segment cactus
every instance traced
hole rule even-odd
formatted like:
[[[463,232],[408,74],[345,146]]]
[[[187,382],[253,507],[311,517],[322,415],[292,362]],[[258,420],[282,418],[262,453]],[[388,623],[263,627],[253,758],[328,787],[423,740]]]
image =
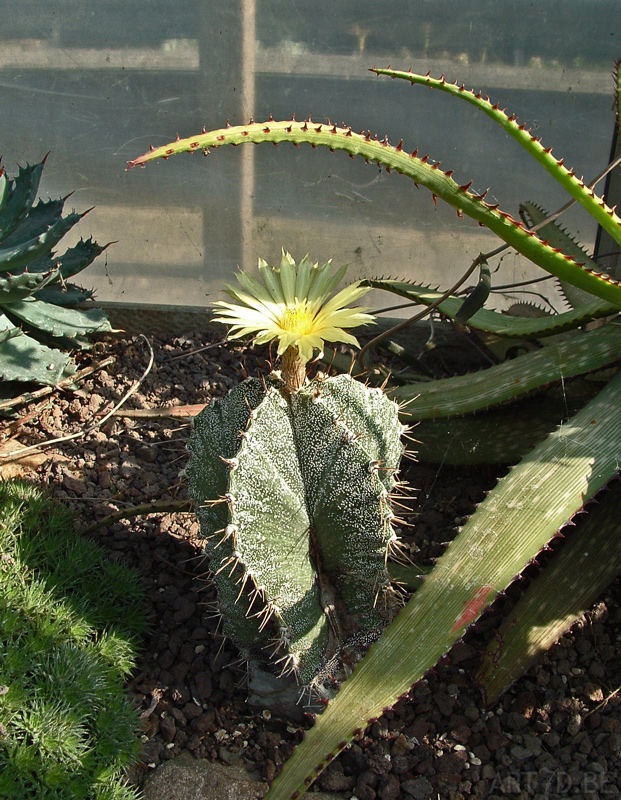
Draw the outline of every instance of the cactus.
[[[86,267],[107,248],[91,240],[81,240],[58,257],[52,251],[60,241],[85,215],[73,212],[63,217],[63,208],[66,198],[35,202],[42,171],[45,164],[45,158],[41,163],[20,168],[15,179],[8,178],[4,169],[0,167],[0,378],[7,381],[23,381],[54,385],[76,370],[70,355],[60,350],[80,349],[86,346],[84,337],[89,333],[111,331],[105,312],[97,309],[79,310],[68,306],[86,302],[93,294],[66,281]]]
[[[324,304],[324,296],[343,274],[343,269],[330,279],[329,265],[311,267],[306,257],[298,266],[286,253],[278,270],[259,264],[266,286],[275,290],[273,299],[266,289],[243,272],[238,275],[245,291],[231,290],[241,302],[258,295],[260,308],[282,309],[280,324],[299,329],[280,334],[283,374],[274,373],[266,380],[249,378],[195,417],[189,448],[191,456],[186,470],[190,495],[194,498],[224,621],[224,632],[232,637],[250,663],[276,675],[292,675],[298,685],[324,697],[359,657],[360,643],[378,634],[395,609],[399,594],[392,586],[386,564],[398,545],[390,499],[399,488],[397,474],[403,450],[397,404],[376,388],[368,388],[346,375],[329,378],[320,374],[309,382],[299,376],[318,341],[316,333],[308,329],[309,342],[302,341],[308,322],[324,318],[325,326],[319,335],[349,340],[354,338],[334,326],[366,321],[368,315],[337,307],[361,292],[354,286]],[[241,307],[223,303],[220,321],[231,322],[239,317]],[[265,326],[261,320],[255,338],[265,340]],[[306,301],[317,306],[304,321]],[[243,319],[239,328],[246,333],[249,325]]]
[[[329,763],[372,721],[411,689],[493,601],[537,557],[584,506],[618,474],[621,447],[621,372],[521,460],[486,498],[395,619],[388,626],[310,730],[268,793],[270,800],[300,797]],[[613,317],[621,308],[621,283],[600,271],[596,263],[556,226],[545,227],[536,206],[525,207],[521,222],[471,190],[471,183],[460,185],[437,164],[386,140],[329,123],[269,120],[265,122],[224,128],[169,142],[129,162],[130,167],[183,152],[208,152],[226,144],[291,142],[340,150],[403,174],[455,208],[496,233],[507,244],[560,281],[571,310],[555,316],[532,319],[506,316],[480,308],[489,291],[489,276],[483,271],[472,303],[426,287],[392,281],[370,281],[366,284],[403,294],[473,328],[508,336],[537,338],[574,329],[597,317]],[[411,399],[407,409],[411,421],[471,412],[511,400],[555,381],[613,364],[619,360],[620,323],[618,316],[598,331],[574,333],[567,340],[470,376],[396,388],[396,395]],[[615,212],[523,126],[492,102],[456,83],[388,68],[375,73],[444,91],[473,104],[511,135],[617,242],[621,243],[621,221]],[[507,670],[503,675],[489,669],[479,676],[483,687],[493,682],[493,697],[502,692],[517,673]],[[558,605],[572,595],[571,586],[559,596],[546,621],[563,618],[566,629],[577,612]],[[488,655],[487,665],[515,659],[515,649],[502,653],[509,639],[497,639]],[[512,645],[523,655],[523,643],[538,618],[529,613]],[[576,554],[590,548],[588,526],[582,534],[578,525]],[[603,584],[591,570],[589,591],[582,594],[582,605]],[[580,561],[575,558],[569,579],[576,585],[581,581]],[[618,549],[607,552],[619,568]],[[518,668],[523,669],[530,661],[521,657]],[[506,411],[510,431],[512,409]],[[559,635],[559,625],[547,633]]]

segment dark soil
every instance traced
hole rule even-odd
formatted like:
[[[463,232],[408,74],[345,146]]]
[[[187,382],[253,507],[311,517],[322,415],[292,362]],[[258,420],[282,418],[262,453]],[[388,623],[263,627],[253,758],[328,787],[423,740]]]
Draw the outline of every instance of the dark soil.
[[[621,796],[621,694],[619,581],[576,626],[492,708],[486,709],[471,676],[487,638],[511,600],[511,590],[415,689],[410,700],[399,702],[346,750],[318,780],[319,787],[362,800],[496,798],[613,798]],[[152,768],[186,750],[199,757],[247,766],[263,779],[272,779],[301,737],[297,725],[252,711],[246,705],[246,674],[233,644],[221,637],[211,607],[215,598],[192,513],[164,513],[107,524],[90,534],[109,551],[109,558],[134,566],[143,578],[153,619],[138,671],[127,690],[142,717],[143,762],[132,778],[139,783]],[[188,424],[183,419],[115,417],[85,437],[57,445],[38,473],[57,498],[75,508],[80,529],[105,515],[147,501],[183,500],[187,493],[180,473],[185,465]],[[243,377],[242,361],[250,375],[265,369],[254,352],[227,345],[195,352],[215,338],[209,333],[167,340],[152,338],[156,366],[123,409],[153,409],[165,406],[203,403],[220,396]],[[417,489],[408,518],[415,526],[404,531],[404,540],[417,563],[432,564],[500,474],[490,468],[455,468],[406,462],[402,475]],[[85,381],[80,387],[39,404],[32,422],[24,425],[18,438],[25,445],[84,429],[118,400],[145,368],[149,354],[141,338],[99,342],[98,352],[118,356],[115,365]]]

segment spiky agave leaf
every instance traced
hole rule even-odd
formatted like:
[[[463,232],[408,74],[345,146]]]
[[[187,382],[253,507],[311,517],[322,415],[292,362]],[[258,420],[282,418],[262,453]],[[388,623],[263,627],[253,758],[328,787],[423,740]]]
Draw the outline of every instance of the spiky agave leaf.
[[[11,180],[2,172],[2,201],[0,205],[0,241],[6,239],[17,227],[28,214],[36,197],[45,160],[37,164],[19,168],[18,174],[15,179]]]
[[[46,231],[62,217],[65,198],[59,198],[54,200],[40,201],[29,209],[28,213],[11,233],[1,239],[3,247],[12,247],[37,237]]]
[[[62,238],[85,215],[74,212],[62,217],[65,198],[34,203],[45,160],[39,164],[19,169],[17,177],[12,181],[0,169],[0,308],[13,327],[0,328],[0,374],[5,381],[26,381],[53,385],[76,370],[70,356],[59,353],[56,348],[72,350],[89,346],[86,335],[111,330],[105,313],[94,309],[80,310],[68,308],[90,298],[93,293],[67,283],[67,279],[84,269],[105,249],[92,240],[82,240],[58,257],[53,251]]]
[[[46,273],[36,273],[24,272],[16,275],[0,273],[0,307],[5,305],[14,303],[32,296],[46,286],[58,279],[60,272],[58,269],[53,269]]]
[[[0,342],[0,378],[4,381],[35,382],[45,386],[53,386],[74,373],[77,368],[68,354],[52,348],[48,347],[20,330],[13,328],[10,337]],[[17,330],[17,334],[12,333]]]
[[[93,333],[102,333],[112,330],[105,312],[100,309],[89,309],[84,311],[76,309],[70,309],[46,303],[35,298],[27,298],[13,303],[6,308],[6,312],[12,317],[20,320],[33,328],[57,337],[77,338]]]

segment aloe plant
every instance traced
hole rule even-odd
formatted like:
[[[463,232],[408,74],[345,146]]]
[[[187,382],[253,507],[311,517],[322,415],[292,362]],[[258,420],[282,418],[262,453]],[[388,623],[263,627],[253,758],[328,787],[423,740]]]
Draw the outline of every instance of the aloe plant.
[[[6,381],[36,382],[45,385],[54,385],[77,369],[70,355],[64,351],[85,348],[87,334],[111,330],[104,311],[97,309],[82,310],[71,307],[89,300],[93,294],[67,281],[85,268],[107,248],[89,239],[80,241],[61,255],[55,255],[53,251],[60,241],[86,214],[72,212],[63,217],[63,208],[67,198],[35,202],[45,159],[38,164],[20,167],[17,176],[11,179],[0,167],[0,378]]]
[[[371,721],[410,690],[507,586],[524,570],[595,494],[601,491],[618,472],[621,443],[621,372],[581,409],[529,452],[485,499],[403,609],[365,656],[287,763],[268,794],[274,800],[299,797],[338,753]],[[183,152],[208,152],[226,144],[291,142],[343,151],[404,175],[495,233],[507,244],[562,282],[571,310],[555,316],[536,319],[510,317],[480,308],[480,304],[419,285],[383,280],[368,283],[430,306],[472,328],[506,336],[537,338],[574,330],[597,317],[613,317],[621,307],[621,285],[600,271],[591,257],[575,245],[556,225],[533,230],[529,225],[542,225],[544,214],[531,205],[523,209],[523,219],[517,219],[472,191],[471,184],[459,185],[448,171],[398,144],[331,123],[270,120],[223,128],[170,142],[128,163],[131,167]],[[621,323],[615,317],[597,331],[571,333],[571,338],[473,375],[396,388],[395,397],[411,400],[407,408],[409,421],[461,415],[511,401],[549,383],[618,363],[621,351]],[[389,69],[374,72],[449,93],[478,107],[513,138],[621,245],[621,221],[612,209],[515,119],[486,98],[445,80]],[[526,600],[525,610],[507,637],[496,640],[487,662],[502,663],[504,671],[480,670],[481,686],[496,698],[518,674],[505,666],[519,653],[524,656],[524,641],[540,619],[532,612],[537,604]],[[556,604],[547,620],[564,617],[564,631],[621,564],[617,550],[605,577],[589,572],[589,589],[570,610],[559,606],[582,580],[581,561],[575,557],[564,565],[569,592],[546,600]],[[480,298],[489,294],[488,277],[482,269]],[[519,659],[519,669],[525,669],[533,655]],[[557,624],[542,641],[562,632]],[[511,426],[512,405],[504,412]]]

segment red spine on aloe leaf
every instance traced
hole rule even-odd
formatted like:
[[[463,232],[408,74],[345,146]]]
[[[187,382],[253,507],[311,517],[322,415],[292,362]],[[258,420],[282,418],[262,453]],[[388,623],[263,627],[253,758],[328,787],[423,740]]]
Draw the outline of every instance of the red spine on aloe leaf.
[[[479,616],[480,612],[487,606],[489,594],[494,591],[494,587],[487,585],[483,585],[475,590],[461,614],[456,620],[451,630],[451,634],[464,629]]]

